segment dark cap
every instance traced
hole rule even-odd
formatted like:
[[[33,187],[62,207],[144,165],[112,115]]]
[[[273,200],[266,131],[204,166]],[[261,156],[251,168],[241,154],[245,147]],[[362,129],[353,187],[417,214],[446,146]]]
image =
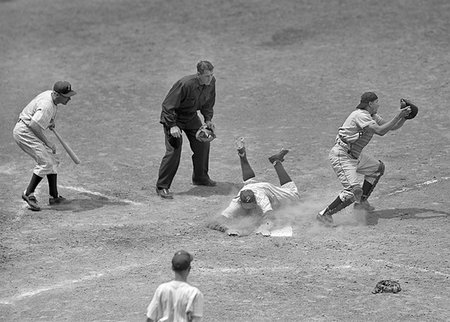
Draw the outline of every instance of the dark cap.
[[[241,191],[239,196],[242,203],[254,203],[256,200],[254,193],[252,190],[247,189]]]
[[[65,97],[70,97],[76,94],[76,92],[71,89],[71,85],[69,82],[65,81],[58,81],[54,84],[53,88],[53,92],[54,91]]]
[[[372,102],[378,99],[377,95],[373,92],[366,92],[362,94],[361,98],[360,103],[356,108],[358,109],[362,109],[366,108],[369,104],[369,102]]]
[[[172,259],[172,269],[175,271],[182,271],[188,269],[190,266],[191,261],[193,260],[193,256],[187,252],[183,250],[180,250],[175,253]]]

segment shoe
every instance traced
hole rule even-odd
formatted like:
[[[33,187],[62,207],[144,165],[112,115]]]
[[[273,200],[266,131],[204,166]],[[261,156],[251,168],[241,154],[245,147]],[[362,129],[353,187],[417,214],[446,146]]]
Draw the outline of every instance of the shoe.
[[[268,158],[270,162],[272,164],[277,161],[282,162],[284,161],[284,156],[290,151],[286,149],[282,149],[280,152]]]
[[[328,214],[326,210],[327,209],[324,209],[317,214],[316,219],[320,222],[325,225],[331,225],[333,224],[333,220],[332,215]]]
[[[63,197],[61,196],[56,197],[58,198],[50,197],[49,200],[49,205],[55,205],[66,204],[70,203],[70,201]]]
[[[41,209],[38,205],[38,203],[36,197],[33,195],[27,196],[24,191],[21,198],[29,205],[30,209],[30,210],[35,211],[40,211]]]
[[[162,189],[158,189],[160,188],[156,187],[156,192],[161,198],[166,199],[173,199],[173,196],[169,189],[164,188]]]
[[[205,180],[207,181],[193,181],[193,185],[202,186],[210,186],[210,187],[218,185],[217,184],[217,182],[213,180],[209,179]]]
[[[246,154],[245,144],[244,139],[243,137],[240,137],[235,140],[235,145],[238,152],[238,154],[240,157],[244,157]]]
[[[364,210],[370,212],[374,211],[376,209],[366,200],[354,204],[354,209],[359,210]]]

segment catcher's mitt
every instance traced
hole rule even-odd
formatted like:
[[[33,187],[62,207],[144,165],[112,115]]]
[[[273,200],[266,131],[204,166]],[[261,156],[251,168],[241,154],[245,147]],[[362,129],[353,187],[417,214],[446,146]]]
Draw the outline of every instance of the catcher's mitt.
[[[388,293],[386,292],[393,293],[397,293],[401,291],[401,288],[399,283],[395,281],[389,280],[383,280],[379,282],[378,282],[375,287],[372,293],[374,294],[379,293]]]
[[[210,142],[216,138],[216,136],[214,132],[211,128],[207,127],[206,124],[200,127],[196,134],[196,139],[201,142]]]
[[[408,119],[412,119],[417,116],[418,111],[418,107],[410,101],[406,99],[402,98],[401,100],[400,98],[400,107],[401,109],[407,107],[408,107],[412,110],[411,111],[409,115],[404,118]]]

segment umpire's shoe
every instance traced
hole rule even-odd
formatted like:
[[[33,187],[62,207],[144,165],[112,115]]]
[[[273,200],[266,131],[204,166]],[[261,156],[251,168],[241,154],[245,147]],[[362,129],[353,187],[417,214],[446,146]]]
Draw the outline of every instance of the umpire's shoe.
[[[279,153],[276,154],[271,156],[268,158],[270,162],[272,164],[277,161],[282,162],[284,161],[284,156],[290,151],[286,149],[282,149]]]
[[[23,200],[29,205],[29,209],[33,211],[40,211],[41,209],[38,205],[38,203],[36,197],[33,195],[27,196],[25,192],[23,192],[22,197]]]
[[[156,187],[156,192],[161,198],[166,199],[173,199],[173,196],[169,189],[164,188],[160,189],[161,188]]]

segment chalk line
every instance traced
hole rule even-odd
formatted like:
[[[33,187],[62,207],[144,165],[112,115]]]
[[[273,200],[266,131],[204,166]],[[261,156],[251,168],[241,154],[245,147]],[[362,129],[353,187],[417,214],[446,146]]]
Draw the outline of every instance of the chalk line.
[[[116,197],[110,196],[97,192],[88,190],[84,188],[79,187],[67,186],[59,186],[62,188],[79,192],[98,196],[109,199],[115,200],[126,203],[134,205],[143,205],[142,203],[131,201],[133,200],[125,199],[121,199]]]
[[[424,268],[408,266],[406,265],[393,263],[385,260],[379,259],[373,259],[373,261],[378,262],[382,262],[390,265],[396,267],[401,268],[405,268],[411,270],[417,270],[421,272],[428,273],[432,273],[438,275],[444,276],[446,277],[450,277],[450,274],[444,273],[439,271],[426,269]]]
[[[436,179],[428,180],[424,182],[415,184],[412,186],[408,187],[404,187],[391,193],[387,194],[388,196],[401,193],[412,190],[416,188],[421,188],[419,187],[430,185],[436,183],[440,181],[444,181],[450,179],[450,177],[441,177],[440,179]]]
[[[129,265],[127,266],[118,267],[114,269],[104,270],[99,272],[95,272],[86,276],[82,277],[78,279],[70,280],[66,280],[56,284],[21,293],[21,294],[12,297],[0,299],[0,304],[9,305],[26,298],[32,297],[44,292],[53,291],[51,290],[66,288],[71,286],[82,282],[94,280],[102,277],[106,275],[111,275],[118,272],[122,272],[130,270],[142,265]]]

